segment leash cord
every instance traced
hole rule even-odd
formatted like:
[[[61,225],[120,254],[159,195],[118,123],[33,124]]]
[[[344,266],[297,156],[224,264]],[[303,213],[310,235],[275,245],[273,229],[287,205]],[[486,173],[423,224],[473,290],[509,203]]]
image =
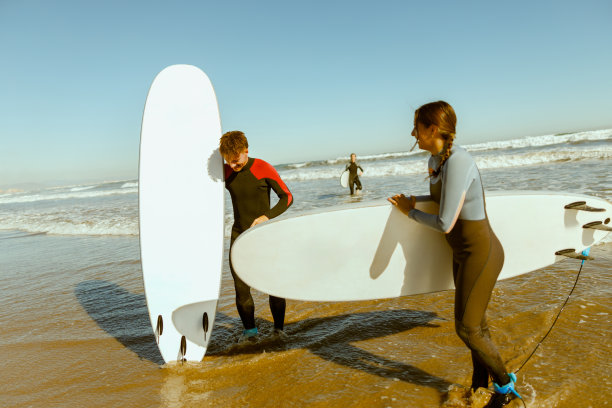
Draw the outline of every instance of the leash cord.
[[[557,314],[553,322],[548,331],[542,338],[535,347],[531,353],[518,369],[514,373],[518,373],[523,367],[531,358],[535,353],[542,342],[545,340],[552,330],[560,315],[573,293],[577,285],[584,263],[584,261],[582,261],[580,268],[577,274],[575,282],[571,290],[564,303]]]

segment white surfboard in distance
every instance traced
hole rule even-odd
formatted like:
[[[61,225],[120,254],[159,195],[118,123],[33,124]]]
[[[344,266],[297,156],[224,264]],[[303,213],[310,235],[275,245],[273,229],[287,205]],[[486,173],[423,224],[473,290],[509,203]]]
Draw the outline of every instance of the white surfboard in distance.
[[[310,301],[349,301],[388,298],[453,289],[452,253],[444,235],[410,219],[385,200],[363,205],[319,210],[293,217],[283,216],[249,229],[235,241],[231,254],[234,269],[245,282],[258,290],[278,297]],[[562,259],[556,252],[567,248],[579,252],[602,240],[608,233],[612,204],[601,198],[570,193],[514,191],[510,192],[488,192],[486,196],[487,210],[491,225],[504,248],[505,260],[499,279],[505,279],[542,268]],[[578,209],[565,209],[566,205],[584,200],[587,206],[596,207],[603,211],[593,212]],[[430,213],[437,213],[438,205],[430,201],[417,203],[417,208]],[[582,228],[589,223],[595,223],[602,229]]]
[[[350,171],[346,170],[341,174],[340,179],[340,183],[342,187],[346,188],[348,187],[349,179],[349,172]]]
[[[141,134],[139,173],[139,213],[141,258],[145,293],[151,322],[162,357],[167,362],[180,360],[201,361],[205,353],[213,326],[221,282],[224,230],[224,188],[223,161],[218,149],[221,128],[217,101],[210,80],[199,68],[188,65],[173,65],[160,72],[154,80],[147,97],[144,111]]]

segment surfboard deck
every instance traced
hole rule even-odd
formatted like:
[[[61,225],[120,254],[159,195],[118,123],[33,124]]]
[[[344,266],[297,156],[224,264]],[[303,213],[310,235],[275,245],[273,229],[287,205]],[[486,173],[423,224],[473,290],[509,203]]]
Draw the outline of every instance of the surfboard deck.
[[[146,299],[151,322],[159,349],[164,361],[201,361],[205,353],[213,326],[221,282],[224,231],[224,196],[223,163],[218,147],[221,129],[218,107],[213,87],[206,74],[196,67],[188,65],[173,65],[161,71],[153,81],[145,103],[141,134],[139,172],[139,211],[141,262]]]
[[[291,216],[282,216],[248,230],[235,241],[231,255],[235,271],[249,285],[265,293],[284,298],[311,301],[346,301],[388,298],[453,289],[452,264],[452,252],[443,235],[412,220],[387,202],[382,200],[353,207],[338,207]],[[569,193],[530,191],[488,192],[486,196],[489,220],[504,249],[505,261],[499,279],[505,279],[542,268],[563,258],[554,252],[571,247],[579,252],[597,243],[607,235],[607,231],[582,227],[587,223],[607,220],[612,214],[612,204],[600,198]],[[604,211],[594,212],[563,208],[568,204],[580,200],[586,201],[588,205]],[[417,203],[417,209],[437,214],[438,205],[430,201]],[[262,251],[261,248],[274,248],[274,251]]]
[[[349,172],[350,171],[346,170],[341,174],[340,179],[340,183],[342,187],[346,188],[348,187],[349,177]]]

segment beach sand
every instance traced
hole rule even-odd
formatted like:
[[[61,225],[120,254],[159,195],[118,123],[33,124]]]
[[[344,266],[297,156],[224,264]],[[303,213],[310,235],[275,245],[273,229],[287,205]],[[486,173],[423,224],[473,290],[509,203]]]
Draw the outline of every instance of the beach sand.
[[[201,363],[164,364],[155,345],[144,296],[137,237],[123,236],[94,237],[37,235],[5,230],[1,234],[0,283],[3,295],[0,302],[0,355],[2,407],[205,407],[401,407],[470,406],[454,384],[470,385],[471,365],[469,352],[454,332],[452,291],[377,301],[329,303],[287,301],[286,342],[271,338],[272,322],[266,295],[254,291],[258,324],[262,334],[256,343],[235,344],[242,328],[235,308],[233,286],[226,259],[219,307],[208,353]],[[550,335],[519,373],[517,387],[529,407],[606,407],[611,398],[612,316],[612,243],[593,247],[594,260],[585,264],[578,285]],[[580,261],[568,259],[546,268],[498,283],[488,313],[493,338],[510,370],[517,370],[547,331],[573,286]]]

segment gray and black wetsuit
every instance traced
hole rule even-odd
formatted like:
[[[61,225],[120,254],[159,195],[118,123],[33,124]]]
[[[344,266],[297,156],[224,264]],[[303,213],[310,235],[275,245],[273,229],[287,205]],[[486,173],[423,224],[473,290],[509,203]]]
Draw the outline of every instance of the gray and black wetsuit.
[[[349,170],[349,181],[350,195],[354,194],[354,187],[356,186],[357,190],[362,190],[362,186],[357,172],[358,167],[363,173],[363,170],[360,165],[355,162],[351,162],[347,164],[345,170]]]
[[[495,284],[504,262],[504,252],[500,242],[492,230],[486,212],[484,192],[479,171],[471,155],[460,146],[454,145],[450,156],[443,165],[439,174],[430,180],[430,196],[417,198],[418,200],[431,199],[439,204],[439,214],[429,214],[416,209],[410,211],[409,216],[416,221],[446,234],[446,239],[453,251],[453,276],[456,289],[455,298],[455,324],[457,333],[471,351],[474,370],[471,388],[488,387],[489,374],[497,384],[507,384],[510,380],[500,355],[491,340],[485,314]],[[440,154],[430,157],[429,169],[437,169],[441,160]]]

